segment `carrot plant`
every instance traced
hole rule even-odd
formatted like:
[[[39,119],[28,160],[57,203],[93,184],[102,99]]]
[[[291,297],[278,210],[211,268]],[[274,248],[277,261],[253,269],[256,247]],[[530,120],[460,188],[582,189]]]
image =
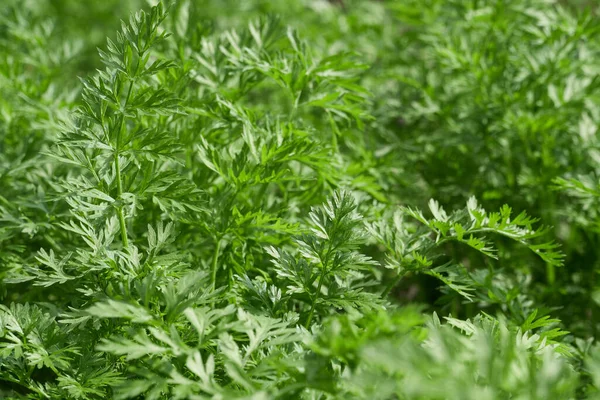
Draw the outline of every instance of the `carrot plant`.
[[[17,399],[596,399],[600,392],[600,348],[594,343],[598,325],[597,244],[598,227],[596,54],[600,45],[594,12],[563,7],[552,0],[302,1],[126,1],[91,2],[88,9],[68,0],[5,1],[0,12],[0,398]]]

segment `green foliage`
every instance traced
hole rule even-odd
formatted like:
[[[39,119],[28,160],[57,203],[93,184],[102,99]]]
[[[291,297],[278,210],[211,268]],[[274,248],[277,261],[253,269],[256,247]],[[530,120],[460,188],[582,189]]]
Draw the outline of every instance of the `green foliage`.
[[[598,176],[598,29],[595,15],[548,0],[270,1],[107,1],[82,4],[70,0],[6,1],[0,7],[0,390],[2,399],[600,399],[600,351],[594,342],[599,325],[600,287],[597,281],[600,224]]]

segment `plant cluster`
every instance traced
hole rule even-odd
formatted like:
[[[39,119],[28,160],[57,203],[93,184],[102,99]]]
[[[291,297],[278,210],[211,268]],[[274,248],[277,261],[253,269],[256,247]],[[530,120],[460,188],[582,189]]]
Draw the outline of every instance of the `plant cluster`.
[[[81,4],[67,0],[5,1],[0,8],[0,371],[0,399],[407,399],[455,400],[472,399],[600,399],[600,347],[594,342],[600,325],[599,241],[600,237],[600,140],[596,122],[600,119],[599,79],[600,33],[592,6],[573,8],[552,0],[337,0],[249,0],[107,1]]]

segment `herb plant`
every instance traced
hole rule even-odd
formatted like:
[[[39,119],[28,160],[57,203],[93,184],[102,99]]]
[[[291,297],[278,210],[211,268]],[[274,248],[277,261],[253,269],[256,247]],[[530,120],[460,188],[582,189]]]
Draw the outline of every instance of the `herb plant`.
[[[0,9],[0,399],[600,399],[600,348],[595,344],[600,298],[597,277],[599,227],[597,54],[600,47],[596,14],[590,5],[569,6],[550,0],[266,1],[93,1],[86,10],[71,0],[6,1]]]

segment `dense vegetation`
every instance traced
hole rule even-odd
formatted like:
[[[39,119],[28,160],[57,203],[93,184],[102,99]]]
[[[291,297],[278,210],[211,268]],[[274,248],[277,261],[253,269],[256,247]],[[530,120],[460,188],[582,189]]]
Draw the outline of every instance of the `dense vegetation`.
[[[0,399],[416,399],[463,400],[510,399],[600,399],[600,346],[594,342],[600,328],[600,25],[592,5],[546,0],[243,0],[179,0],[172,4],[140,1],[3,0],[0,15]]]

